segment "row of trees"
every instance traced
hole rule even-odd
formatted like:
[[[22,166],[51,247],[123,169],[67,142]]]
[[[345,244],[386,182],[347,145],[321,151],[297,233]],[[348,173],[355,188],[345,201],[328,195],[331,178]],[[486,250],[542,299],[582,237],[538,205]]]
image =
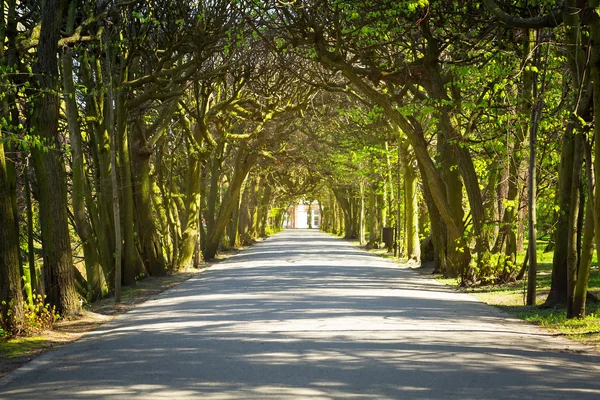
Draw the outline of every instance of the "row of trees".
[[[220,248],[234,246],[266,234],[268,221],[281,220],[283,213],[268,208],[277,190],[274,183],[276,172],[272,162],[283,149],[285,137],[295,130],[295,121],[315,92],[280,66],[287,58],[271,54],[264,42],[250,27],[243,5],[224,1],[68,1],[20,2],[4,1],[2,75],[3,87],[2,138],[0,142],[2,233],[0,240],[0,294],[3,328],[17,332],[23,320],[23,304],[29,294],[23,284],[44,295],[62,316],[78,313],[81,298],[92,301],[114,291],[118,301],[120,284],[131,285],[140,278],[195,266],[215,256]],[[259,163],[265,167],[249,174]],[[36,265],[41,253],[42,269]]]
[[[0,33],[4,46],[0,55],[2,85],[0,156],[0,306],[4,329],[18,332],[30,288],[48,295],[47,300],[64,316],[78,312],[80,296],[91,302],[113,291],[118,301],[120,284],[131,285],[143,276],[196,266],[216,253],[280,228],[286,205],[303,195],[320,201],[324,229],[379,246],[383,227],[399,227],[398,251],[410,260],[431,259],[439,273],[460,278],[463,285],[503,282],[523,277],[515,256],[529,238],[530,302],[535,300],[535,237],[537,228],[555,244],[551,305],[568,304],[569,316],[583,316],[593,247],[600,239],[600,201],[595,196],[594,176],[600,167],[594,120],[598,90],[597,4],[593,1],[570,0],[556,10],[553,2],[437,1],[416,0],[364,2],[329,0],[278,2],[207,0],[63,0],[26,1],[4,0]]]
[[[424,230],[430,232],[436,269],[450,276],[459,277],[463,285],[485,282],[500,282],[522,277],[523,269],[516,265],[516,255],[527,236],[529,261],[528,304],[535,304],[536,238],[538,226],[554,245],[552,287],[546,305],[566,305],[570,316],[583,316],[593,248],[600,235],[596,226],[599,219],[594,179],[599,163],[595,118],[598,88],[598,4],[593,1],[566,1],[557,9],[554,2],[537,1],[528,3],[481,1],[386,1],[376,2],[314,1],[261,9],[264,25],[277,32],[279,51],[293,51],[314,61],[340,79],[327,84],[327,90],[343,92],[384,120],[379,130],[394,136],[400,160],[413,165],[398,168],[404,176],[402,202],[404,209],[404,241],[409,249],[416,226],[413,183],[416,165],[421,182],[420,190],[429,218]],[[390,199],[394,192],[383,184],[393,172],[389,168],[375,179],[359,172],[361,178],[347,184],[337,174],[329,186],[345,218],[345,236],[363,236],[366,198],[370,215],[367,220],[386,223],[372,206],[377,203],[377,192]],[[347,163],[362,170],[369,163],[347,158]],[[364,182],[375,182],[370,195]],[[544,211],[538,224],[536,210]],[[416,252],[408,250],[408,257],[417,257]],[[373,138],[373,127],[366,134]]]

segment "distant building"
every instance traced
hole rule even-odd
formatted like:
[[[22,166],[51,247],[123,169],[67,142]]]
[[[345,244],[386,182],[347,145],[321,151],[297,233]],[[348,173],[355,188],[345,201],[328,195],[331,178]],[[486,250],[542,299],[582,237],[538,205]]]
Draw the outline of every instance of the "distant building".
[[[317,229],[320,227],[321,219],[319,204],[316,200],[311,203],[305,202],[301,202],[291,205],[288,209],[284,221],[284,228],[301,229],[313,228]]]

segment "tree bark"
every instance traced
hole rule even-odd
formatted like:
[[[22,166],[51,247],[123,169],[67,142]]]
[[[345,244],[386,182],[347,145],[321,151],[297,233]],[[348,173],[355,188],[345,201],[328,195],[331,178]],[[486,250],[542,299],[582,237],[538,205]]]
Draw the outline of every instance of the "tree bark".
[[[583,145],[583,138],[582,134],[576,134],[574,138],[573,167],[571,178],[571,198],[568,222],[568,238],[567,261],[567,318],[572,318],[574,315],[573,309],[576,285],[577,281],[577,272],[579,261],[579,256],[577,243],[580,233],[578,230],[578,221],[580,202],[585,200],[580,197],[582,155],[584,150]]]
[[[132,180],[134,184],[134,198],[135,202],[137,234],[140,250],[140,254],[145,265],[151,275],[156,276],[161,276],[165,274],[166,270],[166,264],[163,251],[163,246],[156,227],[152,199],[153,178],[151,174],[150,158],[152,154],[152,149],[146,138],[144,121],[139,117],[135,122],[133,129],[132,164],[133,169]]]
[[[49,303],[56,306],[57,312],[65,316],[77,313],[80,307],[75,287],[67,209],[67,186],[65,168],[62,159],[60,139],[58,128],[59,106],[58,64],[57,59],[59,31],[62,12],[62,2],[58,0],[46,0],[43,4],[40,38],[37,50],[39,59],[34,65],[34,71],[38,77],[37,88],[45,94],[35,99],[31,125],[35,128],[34,134],[51,148],[33,148],[33,161],[39,190],[40,220],[42,235],[46,293]]]
[[[66,52],[62,56],[64,99],[69,132],[72,157],[72,206],[76,230],[82,242],[86,272],[86,278],[88,289],[88,301],[94,301],[102,297],[101,268],[98,244],[91,225],[86,216],[85,201],[85,181],[82,139],[78,118],[78,110],[76,100],[75,86],[73,80],[73,61],[71,52]],[[69,8],[67,26],[67,33],[72,34],[74,27],[74,23],[77,1],[71,1]]]
[[[212,235],[208,236],[204,252],[204,257],[208,260],[214,258],[217,252],[219,243],[235,207],[235,203],[245,180],[257,160],[257,154],[251,153],[248,144],[244,144],[238,151],[235,163],[235,170],[226,193],[223,199],[223,203],[220,207],[214,230]]]
[[[401,148],[401,158],[402,172],[404,179],[404,190],[406,199],[405,204],[406,226],[406,231],[407,251],[406,255],[408,259],[416,262],[420,262],[420,247],[419,238],[418,215],[417,180],[416,172],[408,150],[408,143],[404,142],[400,144]]]
[[[588,199],[586,205],[586,212],[583,230],[583,236],[579,266],[577,270],[577,277],[575,291],[573,298],[572,316],[578,318],[584,318],[586,313],[586,301],[588,290],[588,284],[593,256],[596,222],[594,214],[594,209],[595,183],[592,159],[591,158],[591,149],[589,144],[584,142],[585,150],[587,185],[587,189]]]
[[[16,227],[8,182],[2,132],[0,132],[0,222],[0,267],[0,317],[1,327],[8,332],[12,332],[20,327],[24,319],[23,305],[24,305],[19,268],[19,246],[18,239],[19,235]],[[11,310],[12,314],[9,318],[8,312]]]

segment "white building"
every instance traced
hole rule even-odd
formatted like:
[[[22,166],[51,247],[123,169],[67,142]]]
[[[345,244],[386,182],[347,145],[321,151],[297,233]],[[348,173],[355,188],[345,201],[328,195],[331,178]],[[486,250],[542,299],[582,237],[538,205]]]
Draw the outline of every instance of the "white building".
[[[320,225],[320,213],[319,204],[316,200],[309,204],[307,203],[297,203],[289,207],[287,213],[288,222],[284,226],[288,228],[302,229],[313,228],[319,229]]]

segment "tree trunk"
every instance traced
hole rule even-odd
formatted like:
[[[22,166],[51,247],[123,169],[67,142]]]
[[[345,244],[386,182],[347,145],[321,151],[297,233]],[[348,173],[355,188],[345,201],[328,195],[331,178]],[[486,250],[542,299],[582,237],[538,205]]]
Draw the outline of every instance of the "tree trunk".
[[[89,58],[85,55],[79,59],[79,66],[80,78],[88,90],[96,95],[87,97],[85,111],[88,118],[87,129],[90,139],[90,151],[95,169],[93,188],[97,195],[95,200],[92,195],[92,188],[88,185],[84,185],[85,201],[97,240],[98,249],[104,274],[109,288],[113,287],[115,269],[114,266],[115,260],[114,256],[116,239],[113,211],[113,191],[111,171],[111,153],[115,141],[111,141],[111,134],[114,129],[114,124],[109,125],[106,120],[113,114],[113,110],[104,89],[99,89],[92,78],[92,71]],[[103,75],[103,67],[106,67],[106,60],[102,63],[96,59],[95,74],[100,81],[106,75],[108,83],[112,81],[112,75],[108,67]]]
[[[367,205],[368,213],[369,239],[367,246],[368,248],[372,248],[377,246],[380,240],[379,235],[379,231],[377,227],[377,212],[375,211],[377,206],[377,201],[376,203],[377,196],[376,192],[377,188],[377,183],[373,182],[369,190],[368,201],[368,207]]]
[[[179,247],[177,269],[188,269],[191,265],[193,256],[200,227],[199,224],[201,201],[201,171],[202,167],[201,162],[197,159],[193,159],[188,166],[185,203],[186,203],[185,223],[184,224],[185,228],[182,234],[182,239]]]
[[[577,280],[577,272],[579,261],[578,247],[577,244],[580,233],[578,230],[578,221],[580,201],[586,201],[580,197],[581,173],[583,146],[583,138],[582,134],[576,134],[574,138],[573,167],[571,178],[571,198],[568,222],[568,239],[567,262],[567,318],[574,317],[573,307]]]
[[[568,123],[563,139],[560,168],[558,176],[559,178],[559,219],[556,224],[555,243],[552,272],[551,286],[550,291],[545,303],[546,306],[567,305],[567,270],[569,219],[569,213],[571,200],[572,184],[571,179],[573,168],[573,123]]]
[[[238,151],[235,163],[235,167],[233,175],[226,193],[224,197],[217,217],[213,234],[207,238],[207,243],[204,251],[204,255],[207,260],[214,258],[217,252],[219,243],[235,207],[235,203],[245,180],[249,172],[256,162],[258,156],[254,153],[250,153],[250,149],[248,149],[248,145],[244,144]]]
[[[135,226],[133,190],[133,183],[131,169],[131,153],[129,145],[129,136],[126,117],[127,113],[125,102],[124,93],[122,92],[117,94],[116,107],[116,128],[117,138],[119,142],[118,149],[118,158],[120,181],[120,202],[121,220],[123,236],[123,285],[134,285],[137,279],[148,274],[135,242]],[[125,71],[124,76],[128,76]]]
[[[408,259],[416,262],[420,262],[420,246],[419,239],[418,216],[417,180],[415,168],[409,154],[407,141],[400,144],[401,150],[401,157],[402,173],[404,177],[404,190],[406,199],[405,204],[406,225],[407,257]]]
[[[153,179],[151,173],[150,158],[152,154],[152,149],[146,138],[144,122],[140,117],[135,122],[133,129],[132,164],[133,171],[132,178],[134,185],[134,197],[135,203],[137,235],[140,246],[140,254],[145,265],[151,275],[156,276],[164,275],[166,271],[166,263],[164,257],[162,244],[155,223],[154,212],[152,204],[152,197]]]
[[[2,132],[0,132],[0,221],[3,221],[0,225],[0,317],[1,327],[8,332],[18,330],[23,321],[24,317],[23,305],[24,305],[19,268],[19,245],[18,241],[19,235],[16,227],[8,182]],[[9,318],[9,311],[13,314]]]
[[[210,175],[210,187],[207,199],[207,212],[206,216],[207,236],[213,235],[214,231],[214,227],[216,220],[216,213],[218,202],[220,186],[221,168],[225,147],[225,140],[223,139],[218,143],[213,155],[211,162]]]
[[[68,126],[69,130],[72,159],[72,199],[73,213],[76,230],[82,242],[85,263],[88,292],[88,301],[95,301],[102,296],[101,274],[102,274],[98,244],[91,225],[86,216],[85,201],[85,191],[86,179],[84,171],[84,160],[81,131],[78,120],[78,109],[76,101],[75,85],[73,79],[73,61],[71,52],[67,52],[62,56],[64,99]],[[67,27],[67,33],[72,35],[76,9],[76,2],[72,0],[69,9]]]
[[[29,266],[30,281],[32,293],[42,294],[43,290],[37,280],[37,275],[35,259],[34,239],[33,235],[34,231],[33,220],[33,210],[31,190],[30,185],[29,169],[26,165],[24,173],[25,197],[26,203],[27,225],[28,258]]]
[[[34,72],[38,78],[38,89],[46,95],[35,97],[32,125],[36,129],[33,133],[50,146],[50,149],[33,148],[33,161],[39,190],[40,220],[42,236],[46,292],[49,303],[56,306],[57,312],[64,316],[68,316],[77,313],[80,307],[75,286],[67,210],[67,185],[58,129],[59,105],[58,65],[57,58],[59,32],[62,10],[62,2],[58,0],[46,0],[43,4],[40,38],[37,50],[38,59],[34,66]]]
[[[232,213],[232,217],[230,223],[228,237],[229,235],[229,247],[234,248],[239,244],[238,235],[238,230],[240,214],[240,208],[241,194],[238,194],[236,201],[234,203],[234,209]],[[243,186],[240,190],[240,193],[244,191]]]
[[[250,233],[251,217],[250,202],[252,187],[254,186],[252,181],[249,178],[243,186],[243,192],[240,188],[241,201],[239,205],[238,235],[240,239],[240,244],[245,245],[250,244]]]
[[[365,204],[364,183],[362,179],[359,184],[360,196],[360,203],[359,226],[359,242],[362,247],[365,243]]]
[[[263,191],[257,220],[258,224],[258,235],[263,238],[267,237],[267,233],[266,231],[267,227],[267,223],[269,215],[269,206],[271,199],[272,187],[266,179],[263,179]]]
[[[584,318],[586,311],[586,301],[588,290],[588,285],[593,255],[595,234],[594,233],[596,223],[594,213],[594,195],[595,182],[591,154],[591,149],[589,144],[584,142],[585,149],[587,184],[588,200],[586,204],[586,212],[583,230],[583,236],[579,266],[577,272],[577,277],[575,291],[573,298],[572,316],[578,318]]]

